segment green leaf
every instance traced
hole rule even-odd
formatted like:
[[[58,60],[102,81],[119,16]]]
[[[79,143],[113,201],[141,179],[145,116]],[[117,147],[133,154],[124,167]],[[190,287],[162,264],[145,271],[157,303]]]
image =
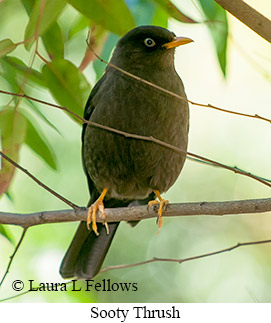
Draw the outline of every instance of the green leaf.
[[[12,195],[9,190],[5,192],[5,195],[9,200],[13,205],[14,203],[14,199]]]
[[[42,40],[46,50],[51,60],[53,60],[57,58],[64,58],[64,43],[62,31],[57,22],[54,22],[44,33],[42,37]]]
[[[171,1],[167,0],[151,0],[153,1],[159,5],[168,13],[168,15],[177,20],[184,23],[196,23],[196,21],[195,21],[180,11]]]
[[[80,15],[80,16],[76,18],[74,22],[72,23],[68,33],[68,39],[70,39],[78,33],[86,28],[90,25],[89,19],[82,15]]]
[[[10,233],[6,230],[4,226],[0,224],[0,235],[4,236],[5,238],[13,244],[14,244],[14,240]]]
[[[36,0],[21,0],[21,2],[22,2],[25,9],[28,15],[28,17],[31,13],[31,11],[34,5]]]
[[[0,61],[2,68],[3,72],[3,76],[5,80],[8,84],[9,88],[14,92],[18,92],[20,88],[20,87],[17,80],[17,74],[14,68],[7,63],[6,60],[7,57],[3,57],[5,58],[0,59]],[[15,102],[19,99],[15,97],[13,99]]]
[[[125,2],[128,4],[134,18],[137,26],[142,25],[150,25],[152,20],[153,15],[157,6],[152,1],[148,0],[141,0],[137,1],[129,0]]]
[[[3,59],[1,60],[10,65],[10,67],[18,73],[21,77],[25,77],[26,73],[27,75],[28,80],[29,80],[38,85],[44,87],[46,86],[43,79],[42,74],[36,70],[32,68],[30,68],[26,65],[24,64],[22,60],[21,60],[16,57],[9,56],[2,58]]]
[[[5,39],[0,41],[0,57],[4,56],[13,51],[13,50],[18,46],[9,39]]]
[[[226,70],[227,56],[226,58],[227,50],[228,24],[227,21],[226,11],[221,7],[213,0],[198,0],[208,21],[207,25],[209,29],[215,46],[218,59],[223,75],[226,76]]]
[[[65,6],[67,1],[63,0],[46,0],[44,3],[42,0],[36,0],[31,10],[28,24],[25,31],[25,35],[24,39],[26,40],[33,39],[25,43],[25,47],[28,51],[33,43],[35,34],[38,30],[38,35],[42,35],[56,20]],[[42,7],[43,2],[45,7]]]
[[[152,25],[158,25],[162,27],[167,28],[168,26],[168,20],[169,16],[167,12],[160,7],[156,7],[158,8],[156,9],[152,19]]]
[[[83,114],[83,109],[90,91],[90,86],[83,74],[79,71],[77,67],[70,62],[66,60],[62,59],[57,59],[52,62],[44,66],[42,70],[42,73],[46,81],[48,87],[51,93],[55,99],[60,105],[65,107],[80,116]],[[74,117],[70,114],[68,115],[79,122],[78,118]]]
[[[28,119],[26,119],[27,125],[26,135],[25,140],[25,144],[27,145],[38,155],[52,168],[55,170],[57,169],[55,156],[53,150],[50,146],[46,138],[40,129],[37,130],[32,122]]]
[[[17,110],[9,108],[9,109],[0,112],[0,127],[2,152],[15,161],[19,160],[18,159],[19,150],[24,140],[26,132],[26,120],[23,114],[22,114]],[[11,181],[14,175],[15,167],[3,158],[0,171],[0,196],[8,190]]]
[[[49,120],[47,118],[40,110],[39,108],[32,100],[28,99],[27,98],[27,103],[38,116],[41,117],[41,118],[47,125],[53,129],[59,134],[61,135],[60,131],[59,131],[53,123]]]
[[[92,0],[87,2],[87,4],[85,0],[67,0],[71,5],[95,23],[100,24],[106,29],[116,34],[123,35],[131,29],[135,27],[135,22],[133,17],[131,13],[123,0],[106,0],[108,1],[100,0]]]

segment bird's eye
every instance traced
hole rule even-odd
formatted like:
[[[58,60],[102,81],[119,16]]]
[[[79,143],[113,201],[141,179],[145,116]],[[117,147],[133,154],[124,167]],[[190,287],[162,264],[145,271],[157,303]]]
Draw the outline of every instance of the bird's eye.
[[[144,44],[148,47],[154,47],[156,43],[155,42],[154,40],[150,38],[146,38],[144,41]]]

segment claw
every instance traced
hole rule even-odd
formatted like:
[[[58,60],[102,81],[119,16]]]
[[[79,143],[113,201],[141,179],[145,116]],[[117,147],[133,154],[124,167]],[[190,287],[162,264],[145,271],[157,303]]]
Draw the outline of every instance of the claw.
[[[97,210],[98,210],[102,213],[102,217],[104,220],[104,224],[106,228],[107,234],[109,233],[109,229],[106,221],[105,220],[106,216],[104,208],[103,200],[108,190],[109,189],[105,188],[99,198],[89,207],[88,211],[87,222],[87,227],[89,231],[90,229],[90,225],[92,222],[92,229],[98,237],[99,234],[97,230],[96,218],[97,214]]]
[[[154,190],[154,192],[159,200],[160,201],[154,200],[148,202],[148,206],[151,207],[154,205],[159,204],[158,215],[157,221],[158,227],[158,233],[156,234],[159,234],[163,223],[163,219],[162,216],[164,207],[168,205],[169,203],[169,201],[162,198],[159,191],[158,190]]]

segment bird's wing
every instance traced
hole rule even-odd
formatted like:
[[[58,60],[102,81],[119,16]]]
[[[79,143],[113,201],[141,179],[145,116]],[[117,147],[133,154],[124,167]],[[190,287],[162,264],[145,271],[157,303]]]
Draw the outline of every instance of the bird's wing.
[[[89,279],[96,275],[99,271],[109,248],[119,223],[108,223],[109,229],[109,234],[107,234],[105,226],[101,223],[97,223],[99,233],[98,237],[93,230],[88,230],[85,222],[81,222],[71,244],[64,257],[60,268],[60,272],[63,278],[69,278],[73,277],[82,278],[87,278]],[[106,76],[104,75],[95,86],[91,92],[84,111],[84,118],[88,121],[95,108],[93,103],[93,99],[100,87]],[[84,158],[82,158],[83,162],[83,166],[88,180],[89,191],[91,196],[89,203],[89,207],[99,196],[99,193],[87,172],[84,163]],[[126,207],[133,201],[109,199],[109,200],[105,201],[105,207]],[[151,193],[147,199],[139,201],[134,201],[132,205],[142,205],[147,203],[154,198],[154,193]],[[83,152],[84,140],[84,136],[87,124],[83,124],[82,137],[82,150]],[[136,224],[138,221],[133,221],[132,225]]]
[[[62,261],[60,272],[63,278],[69,278],[75,276],[79,278],[91,278],[98,273],[109,248],[119,223],[109,223],[109,236],[106,232],[106,230],[103,224],[97,223],[99,234],[98,238],[93,230],[88,230],[85,222],[81,222],[73,239]],[[95,85],[91,92],[85,107],[84,114],[84,119],[89,120],[91,115],[95,108],[93,103],[93,99],[105,78],[105,74]],[[85,167],[84,158],[82,158],[84,168],[88,181],[89,191],[91,198],[88,204],[89,207],[99,196],[99,194]],[[84,136],[87,125],[84,122],[82,132],[82,151],[83,153],[84,140]]]
[[[84,114],[84,118],[85,120],[89,120],[95,108],[95,106],[93,103],[93,99],[95,95],[98,91],[103,81],[105,80],[106,75],[105,73],[102,77],[96,84],[92,90],[89,97],[85,107]],[[96,190],[95,189],[94,185],[86,169],[83,156],[84,142],[84,137],[87,125],[87,123],[83,123],[82,134],[82,138],[81,136],[82,144],[82,156],[83,168],[87,177],[88,182],[89,192],[91,196],[91,204],[97,199],[99,195],[93,193],[97,193],[92,191]]]
[[[92,101],[94,97],[98,91],[101,85],[105,80],[106,76],[106,74],[104,74],[101,78],[95,85],[91,92],[85,107],[84,114],[84,119],[89,120],[90,117],[95,108],[95,107]],[[82,138],[82,142],[83,140],[84,134],[87,124],[85,124],[87,123],[83,124]]]

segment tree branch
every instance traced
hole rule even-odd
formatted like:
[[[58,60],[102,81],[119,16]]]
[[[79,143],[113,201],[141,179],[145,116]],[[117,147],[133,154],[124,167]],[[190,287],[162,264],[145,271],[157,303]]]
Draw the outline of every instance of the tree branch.
[[[238,19],[255,32],[270,43],[271,43],[271,21],[267,18],[261,14],[242,0],[215,0],[219,5],[229,12]]]
[[[163,214],[164,217],[183,216],[208,215],[215,216],[220,216],[234,214],[246,214],[267,212],[271,211],[271,198],[264,199],[256,199],[232,201],[214,202],[187,203],[177,204],[169,204]],[[0,212],[0,224],[5,224],[18,225],[24,227],[28,227],[42,224],[68,222],[79,221],[86,221],[87,217],[87,208],[83,207],[76,210],[62,210],[41,212],[26,214],[10,213]],[[106,209],[106,218],[107,222],[134,221],[157,217],[157,213],[158,207],[149,208],[146,206],[134,206],[130,207]],[[99,212],[97,215],[97,222],[104,222],[104,220]]]

